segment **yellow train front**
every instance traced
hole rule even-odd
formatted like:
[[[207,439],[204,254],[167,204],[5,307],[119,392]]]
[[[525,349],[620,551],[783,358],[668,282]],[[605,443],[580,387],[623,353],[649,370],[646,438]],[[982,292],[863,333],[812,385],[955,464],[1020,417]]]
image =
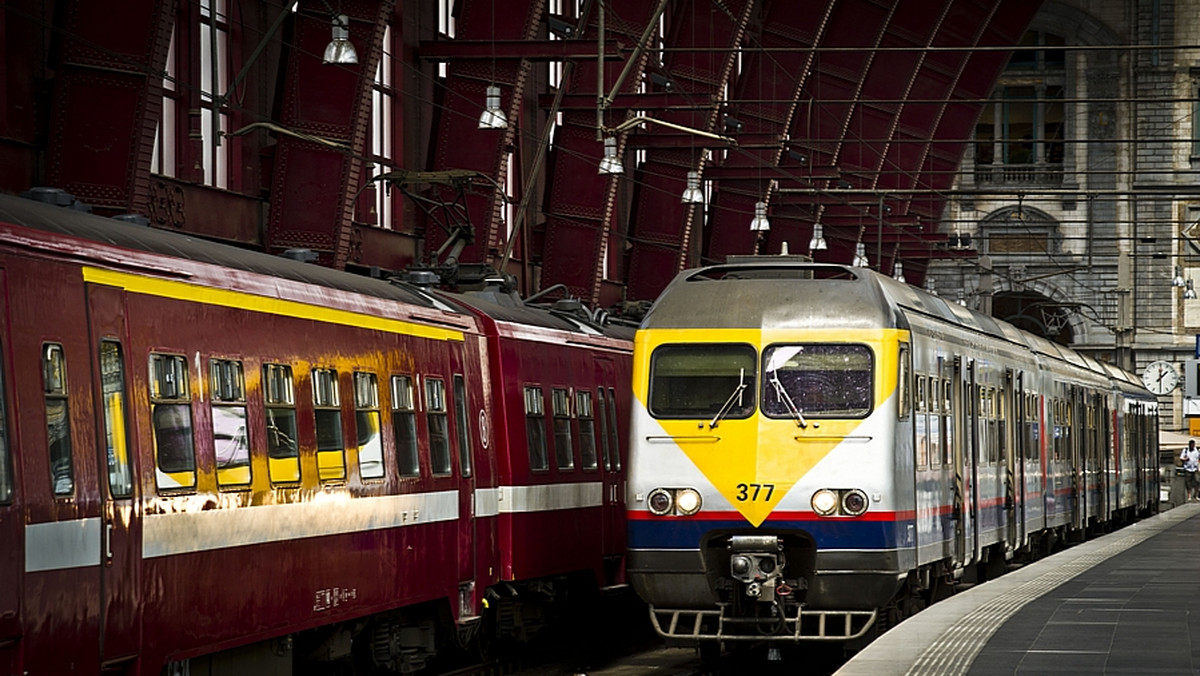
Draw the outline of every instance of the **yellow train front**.
[[[649,606],[656,628],[669,642],[711,649],[736,643],[817,641],[854,643],[933,602],[960,581],[982,581],[999,574],[1013,557],[1037,558],[1062,540],[1076,540],[1146,513],[1155,506],[1156,400],[1129,374],[870,270],[777,257],[748,257],[679,274],[644,319],[635,341],[628,491],[628,579]]]
[[[686,272],[664,292],[644,321],[635,341],[634,408],[629,486],[629,578],[641,596],[651,604],[659,633],[684,640],[849,639],[862,635],[874,622],[875,610],[891,601],[911,565],[915,540],[912,474],[903,486],[903,434],[897,435],[897,389],[900,355],[909,333],[897,327],[888,306],[868,283],[812,284],[811,268],[766,263]]]

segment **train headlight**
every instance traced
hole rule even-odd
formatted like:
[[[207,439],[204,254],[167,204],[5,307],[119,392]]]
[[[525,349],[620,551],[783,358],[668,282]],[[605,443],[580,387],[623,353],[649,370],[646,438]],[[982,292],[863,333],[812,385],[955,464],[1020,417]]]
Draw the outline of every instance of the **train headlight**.
[[[828,489],[821,489],[814,493],[812,497],[811,502],[814,512],[820,515],[825,516],[833,514],[837,507],[839,500],[836,492]]]
[[[669,513],[673,507],[673,499],[670,491],[660,488],[652,491],[648,496],[647,503],[650,510],[653,514],[661,516]]]
[[[701,497],[697,490],[688,488],[677,490],[675,497],[675,501],[678,512],[682,515],[689,516],[694,514],[699,511],[702,503]]]
[[[867,497],[862,491],[856,489],[843,492],[841,503],[843,513],[852,516],[857,516],[863,514],[867,509],[869,503]]]

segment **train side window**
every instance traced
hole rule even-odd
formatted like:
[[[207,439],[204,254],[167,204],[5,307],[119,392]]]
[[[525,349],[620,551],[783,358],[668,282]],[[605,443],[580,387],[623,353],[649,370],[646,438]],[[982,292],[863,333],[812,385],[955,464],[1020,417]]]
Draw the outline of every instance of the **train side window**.
[[[541,388],[537,386],[524,386],[525,417],[530,468],[536,471],[549,469],[547,450],[546,433],[544,423],[544,407],[543,394]]]
[[[262,389],[264,398],[268,452],[268,473],[272,483],[283,483],[298,482],[300,478],[299,450],[297,440],[297,421],[292,368],[288,365],[267,363],[263,365],[263,384]]]
[[[454,377],[454,407],[456,420],[460,470],[463,478],[470,477],[472,473],[472,450],[470,429],[467,408],[464,377],[457,373]]]
[[[584,390],[576,392],[575,398],[579,440],[581,468],[586,471],[597,469],[597,460],[595,430],[595,423],[592,405],[591,392]]]
[[[598,388],[597,394],[598,417],[600,424],[600,430],[599,434],[604,466],[605,471],[611,471],[612,467],[608,431],[607,406],[603,388]]]
[[[910,352],[908,343],[900,343],[899,348],[899,362],[897,391],[899,408],[898,413],[899,419],[904,420],[908,419],[912,408],[910,385]]]
[[[194,488],[196,484],[196,466],[190,391],[188,381],[188,366],[185,356],[151,353],[149,362],[151,412],[156,463],[156,486],[161,489]]]
[[[315,368],[311,370],[317,449],[318,475],[320,480],[342,480],[346,477],[343,429],[342,428],[338,374],[335,369]]]
[[[928,433],[930,466],[936,468],[941,466],[942,451],[941,446],[941,380],[935,377],[929,377],[927,403],[929,414],[929,428]]]
[[[948,466],[952,465],[954,458],[953,398],[953,385],[949,379],[942,379],[942,423],[941,427],[942,439],[943,463]]]
[[[119,342],[103,339],[99,346],[99,356],[104,436],[106,451],[106,460],[110,495],[115,498],[126,498],[132,495],[132,477],[127,432],[127,407],[122,350]]]
[[[375,374],[366,372],[354,372],[353,377],[354,383],[357,450],[360,476],[365,479],[376,479],[384,476],[385,471],[382,447],[381,413],[379,408],[377,379]]]
[[[218,484],[222,486],[243,486],[251,483],[251,470],[247,424],[247,413],[243,364],[239,361],[224,359],[210,359],[211,409],[214,450]]]
[[[619,472],[622,468],[621,453],[621,449],[619,441],[618,415],[614,388],[608,388],[610,429],[609,430],[610,438],[610,444],[612,448],[614,469]]]
[[[426,419],[430,443],[431,472],[436,476],[451,474],[452,467],[451,463],[448,424],[444,382],[440,379],[432,378],[425,378],[425,401]]]
[[[916,448],[916,464],[918,469],[926,469],[929,464],[929,445],[927,417],[927,381],[923,375],[917,375],[916,380],[916,414],[915,418]]]
[[[420,472],[418,450],[418,441],[412,377],[408,375],[392,375],[391,382],[393,427],[396,449],[398,470],[402,477],[418,477]]]
[[[554,444],[556,459],[556,465],[559,470],[574,470],[574,458],[571,434],[571,415],[569,390],[561,388],[552,388],[553,423],[555,438]]]
[[[61,344],[45,343],[42,352],[42,361],[44,385],[44,398],[52,487],[55,495],[69,495],[74,491],[73,469],[65,356]]]
[[[7,504],[12,502],[14,481],[12,471],[11,457],[9,448],[7,403],[3,367],[4,360],[0,359],[0,504]],[[1,349],[0,354],[4,354]]]

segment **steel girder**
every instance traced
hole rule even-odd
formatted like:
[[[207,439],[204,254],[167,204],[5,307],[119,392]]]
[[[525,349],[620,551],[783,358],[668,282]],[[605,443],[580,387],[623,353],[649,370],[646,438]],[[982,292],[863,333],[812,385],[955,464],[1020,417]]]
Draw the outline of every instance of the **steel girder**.
[[[318,254],[318,263],[344,269],[351,253],[355,198],[363,167],[361,152],[367,137],[373,77],[381,55],[382,35],[392,16],[395,3],[390,0],[342,0],[339,11],[349,17],[350,40],[358,47],[359,64],[327,65],[320,62],[326,45],[330,41],[331,17],[327,12],[298,11],[295,17],[291,48],[287,53],[279,124],[293,132],[321,138],[330,143],[321,143],[286,133],[278,138],[271,186],[273,198],[268,220],[267,249],[275,253],[291,248],[309,248]]]
[[[702,170],[707,137],[689,134],[665,134],[651,122],[645,136],[670,136],[678,144],[671,147],[653,147],[646,150],[646,158],[636,173],[638,188],[629,225],[628,265],[626,276],[628,297],[635,299],[654,298],[695,256],[688,256],[698,207],[680,202],[688,170]],[[672,30],[666,39],[667,50],[661,73],[672,89],[696,103],[697,109],[655,111],[654,117],[680,126],[712,133],[718,132],[727,111],[720,110],[717,104],[733,75],[742,39],[754,2],[750,0],[715,3],[708,0],[683,0],[672,5],[669,21]],[[750,132],[759,132],[755,121],[747,120]],[[773,163],[774,157],[760,158]]]
[[[508,152],[515,146],[521,122],[521,109],[532,64],[528,58],[520,58],[511,50],[493,50],[493,59],[464,58],[449,61],[444,98],[436,125],[431,169],[435,171],[450,170],[472,170],[495,179],[498,186],[505,186],[509,173]],[[496,3],[492,0],[459,0],[456,9],[456,41],[483,43],[493,39],[502,44],[535,39],[545,10],[544,0]],[[505,248],[504,215],[505,197],[490,189],[482,193],[472,192],[464,195],[466,211],[474,227],[473,237],[460,256],[462,261],[495,263]],[[489,85],[499,86],[502,107],[509,125],[503,130],[480,130],[478,124],[486,103],[486,90]],[[425,257],[431,263],[450,233],[427,221],[423,224]],[[456,198],[449,187],[431,187],[431,197],[450,203]],[[513,159],[520,178],[520,154]]]
[[[149,173],[156,127],[161,111],[162,79],[173,24],[175,3],[161,0],[134,0],[118,3],[62,2],[61,30],[55,32],[61,42],[47,131],[45,183],[65,190],[85,202],[115,212],[146,212],[149,189]]]
[[[620,225],[613,231],[618,181],[612,176],[598,174],[598,163],[603,154],[603,145],[597,137],[597,110],[561,110],[562,123],[555,133],[544,211],[545,219],[541,282],[542,289],[561,282],[573,294],[591,303],[608,303],[613,299],[601,299],[601,283],[605,268],[605,256],[614,266],[609,271],[609,279],[621,279],[619,264],[625,231]],[[628,44],[636,44],[650,19],[655,3],[644,0],[606,0],[605,34]],[[593,60],[574,63],[562,85],[568,93],[594,92],[598,85],[597,65]],[[646,59],[644,51],[622,83],[621,94],[637,91]],[[605,65],[602,81],[605,95],[612,90],[625,64],[618,62]],[[599,32],[597,10],[592,10],[582,39],[596,41]],[[603,124],[612,128],[624,120],[624,113],[610,110]],[[618,157],[623,151],[623,144],[619,144]]]

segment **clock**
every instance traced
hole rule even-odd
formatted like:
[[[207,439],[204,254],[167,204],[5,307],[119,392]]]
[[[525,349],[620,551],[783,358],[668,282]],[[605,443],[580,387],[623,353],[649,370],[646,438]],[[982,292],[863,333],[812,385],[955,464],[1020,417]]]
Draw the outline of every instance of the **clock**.
[[[1151,363],[1146,366],[1142,374],[1142,381],[1146,388],[1156,395],[1164,395],[1173,391],[1178,385],[1179,377],[1174,365],[1168,362],[1159,360]]]

